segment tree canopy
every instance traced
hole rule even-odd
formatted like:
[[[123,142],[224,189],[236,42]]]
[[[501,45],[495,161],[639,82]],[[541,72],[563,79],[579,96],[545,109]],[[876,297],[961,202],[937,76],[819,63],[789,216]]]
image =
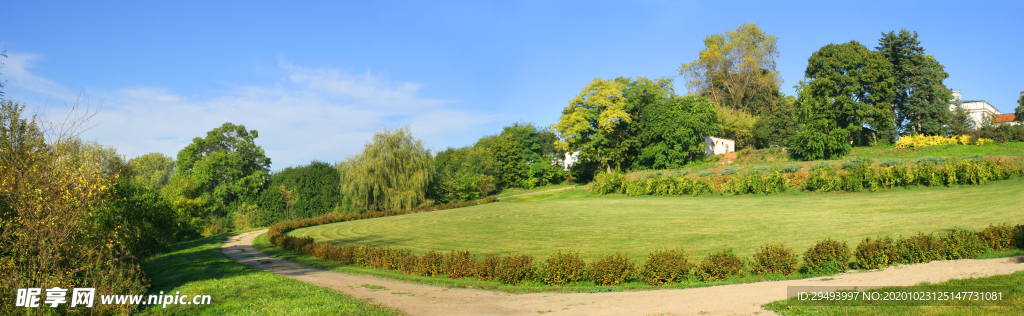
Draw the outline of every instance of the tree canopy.
[[[408,126],[401,128],[382,131],[374,134],[372,142],[367,142],[362,153],[338,164],[337,167],[341,175],[342,192],[356,206],[370,211],[400,209],[410,209],[421,206],[426,200],[426,194],[429,186],[434,177],[434,164],[432,155],[423,145],[421,140],[414,138]]]
[[[899,33],[892,31],[883,34],[876,49],[892,64],[892,74],[895,81],[895,95],[894,102],[896,118],[896,126],[904,135],[911,134],[940,135],[945,133],[945,127],[948,123],[950,113],[949,109],[950,91],[942,82],[949,76],[933,56],[924,54],[924,50],[917,39],[918,35],[916,31],[912,33],[903,28]]]
[[[783,81],[776,67],[775,59],[779,54],[776,46],[777,38],[764,32],[754,23],[748,23],[722,34],[715,34],[707,36],[704,41],[705,49],[700,52],[698,59],[680,67],[679,73],[687,79],[687,87],[692,93],[696,93],[726,107],[736,110],[742,110],[754,115],[758,114],[776,101],[779,89]]]
[[[160,153],[150,153],[131,159],[128,163],[132,165],[133,171],[133,176],[141,185],[154,190],[159,190],[168,183],[171,176],[174,172],[176,165],[174,159]]]
[[[622,78],[611,80],[595,78],[575,97],[569,101],[569,105],[564,109],[558,122],[553,127],[560,134],[559,148],[571,152],[580,151],[580,159],[592,159],[598,161],[609,172],[613,167],[621,168],[628,157],[631,137],[628,127],[633,120],[632,108],[623,95],[628,79]]]

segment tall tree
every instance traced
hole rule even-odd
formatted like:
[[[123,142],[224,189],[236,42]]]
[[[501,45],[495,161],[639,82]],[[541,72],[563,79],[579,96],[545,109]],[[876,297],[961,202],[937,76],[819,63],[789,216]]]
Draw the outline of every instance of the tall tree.
[[[963,101],[957,98],[954,102],[954,108],[949,118],[947,126],[948,130],[946,135],[951,136],[956,136],[969,134],[973,130],[975,129],[975,122],[967,109],[963,107]]]
[[[843,44],[828,44],[811,55],[805,74],[808,83],[802,87],[799,101],[803,117],[802,123],[821,119],[827,121],[824,132],[829,135],[832,128],[842,128],[854,135],[862,133],[862,127],[873,128],[858,142],[893,141],[895,136],[894,113],[895,79],[892,75],[892,67],[888,60],[878,52],[871,51],[856,41]]]
[[[949,104],[951,93],[943,83],[948,75],[932,55],[925,55],[925,50],[917,39],[918,33],[903,29],[898,33],[891,31],[883,34],[876,49],[892,64],[892,73],[896,83],[895,88],[896,93],[894,101],[896,116],[896,127],[904,134],[940,135],[944,133],[950,113]]]
[[[636,128],[641,145],[635,167],[640,168],[660,169],[679,168],[689,162],[703,158],[705,142],[703,137],[718,134],[718,129],[715,103],[703,97],[695,95],[690,95],[680,98],[669,90],[659,98],[659,102],[652,102],[641,110],[641,117]]]
[[[174,159],[163,154],[154,152],[131,159],[128,164],[132,165],[133,173],[133,179],[141,185],[153,190],[159,190],[168,183],[171,176],[174,172],[176,165]]]
[[[633,111],[623,94],[624,86],[628,83],[628,79],[604,80],[597,77],[585,87],[582,92],[571,100],[559,120],[553,127],[559,134],[561,138],[558,143],[559,148],[572,152],[579,151],[581,160],[591,159],[598,161],[609,172],[614,168],[622,168],[628,157],[632,136],[628,128],[634,118]]]
[[[1022,91],[1018,100],[1018,105],[1015,109],[1015,121],[1020,122],[1024,122],[1024,91]]]
[[[174,177],[179,178],[177,185],[187,187],[175,187],[173,191],[178,198],[189,199],[201,199],[207,212],[216,216],[225,216],[244,202],[254,203],[260,191],[269,179],[269,166],[272,160],[265,156],[263,149],[253,141],[258,137],[258,130],[248,130],[242,125],[237,125],[229,122],[208,132],[205,138],[195,137],[193,141],[178,153]],[[172,178],[171,185],[176,184]]]
[[[754,23],[748,23],[722,34],[708,35],[704,41],[705,49],[700,52],[697,60],[681,65],[679,73],[687,78],[687,87],[692,93],[696,93],[724,106],[756,115],[775,102],[779,88],[783,81],[776,67],[775,59],[779,54],[776,46],[777,38],[764,32]]]
[[[434,175],[434,162],[431,153],[423,146],[422,141],[414,137],[407,126],[402,128],[382,131],[374,134],[372,142],[367,142],[362,153],[338,164],[338,168],[341,175],[342,194],[351,199],[354,205],[370,211],[400,209],[410,209],[421,206],[426,200],[426,194]]]

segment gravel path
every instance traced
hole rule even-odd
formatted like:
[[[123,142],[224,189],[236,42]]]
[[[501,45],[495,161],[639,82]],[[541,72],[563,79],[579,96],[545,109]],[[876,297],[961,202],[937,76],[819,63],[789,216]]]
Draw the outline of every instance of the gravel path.
[[[223,253],[236,261],[273,273],[315,285],[332,289],[385,306],[398,309],[410,315],[674,315],[777,315],[773,312],[762,309],[761,305],[786,298],[788,286],[850,286],[869,287],[914,285],[923,282],[940,282],[952,279],[982,277],[1024,271],[1024,257],[977,260],[972,259],[943,261],[888,268],[884,270],[805,279],[728,285],[699,288],[596,293],[541,293],[517,294],[475,289],[449,288],[381,278],[367,275],[352,275],[303,266],[266,255],[252,246],[255,237],[267,231],[263,230],[244,233],[233,237],[222,246]]]

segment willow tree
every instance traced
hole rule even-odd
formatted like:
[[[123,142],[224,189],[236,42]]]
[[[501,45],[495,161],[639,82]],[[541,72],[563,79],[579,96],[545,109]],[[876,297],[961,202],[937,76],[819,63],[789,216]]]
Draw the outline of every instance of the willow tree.
[[[362,153],[338,164],[342,186],[340,192],[356,206],[371,211],[398,209],[411,209],[427,203],[426,194],[434,173],[434,166],[432,154],[423,146],[422,141],[413,137],[408,126],[401,128],[382,131],[374,134],[372,142],[367,142]]]
[[[691,93],[696,93],[729,108],[746,111],[754,115],[777,101],[779,88],[782,83],[781,75],[776,69],[775,59],[779,54],[776,46],[777,38],[764,32],[754,23],[740,25],[737,29],[727,31],[726,34],[715,34],[707,36],[704,41],[705,47],[699,54],[699,58],[688,64],[682,64],[678,72],[687,79],[686,84]]]

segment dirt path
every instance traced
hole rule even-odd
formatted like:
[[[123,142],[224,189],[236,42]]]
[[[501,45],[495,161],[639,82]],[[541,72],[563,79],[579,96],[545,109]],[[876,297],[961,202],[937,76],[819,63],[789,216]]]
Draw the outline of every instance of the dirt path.
[[[514,197],[524,196],[537,194],[544,193],[553,192],[571,189],[578,187],[576,186],[572,186],[570,187],[560,188],[534,192],[525,193],[507,196],[497,198],[498,200],[502,199]]]
[[[352,275],[303,266],[263,254],[252,246],[255,237],[267,231],[261,230],[236,235],[223,245],[222,250],[228,257],[259,269],[315,285],[340,291],[358,298],[401,310],[410,315],[544,315],[704,315],[777,315],[770,311],[762,310],[761,305],[786,298],[788,286],[899,286],[914,285],[923,282],[941,282],[946,280],[1007,274],[1024,270],[1024,257],[978,260],[964,260],[942,261],[889,268],[881,271],[854,273],[807,279],[728,285],[701,288],[597,293],[544,293],[516,294],[474,289],[448,288],[394,280],[365,275]],[[362,285],[384,286],[373,290]]]

